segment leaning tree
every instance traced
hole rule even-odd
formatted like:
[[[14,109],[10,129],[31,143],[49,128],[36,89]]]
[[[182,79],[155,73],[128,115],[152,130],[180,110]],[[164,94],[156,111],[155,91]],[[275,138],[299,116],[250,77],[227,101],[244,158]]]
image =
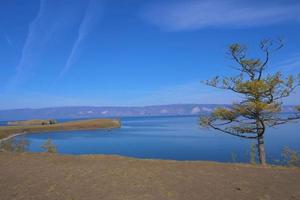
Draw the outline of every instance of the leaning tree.
[[[268,64],[270,56],[273,52],[277,51],[283,47],[282,40],[275,41],[269,40],[264,40],[260,42],[260,50],[264,53],[264,58],[249,58],[246,45],[232,44],[229,48],[229,55],[237,64],[236,70],[239,71],[238,75],[230,77],[216,77],[211,80],[205,81],[206,84],[213,87],[231,91],[240,95],[242,99],[239,103],[234,103],[230,106],[217,108],[208,116],[201,117],[201,125],[205,127],[212,128],[225,133],[238,137],[257,140],[258,157],[261,164],[266,164],[266,160],[264,144],[264,135],[267,128],[283,124],[300,118],[300,106],[296,106],[294,111],[288,115],[283,115],[282,112],[283,99],[289,96],[294,92],[296,87],[300,85],[300,74],[296,75],[285,76],[280,72],[266,74],[266,68]]]

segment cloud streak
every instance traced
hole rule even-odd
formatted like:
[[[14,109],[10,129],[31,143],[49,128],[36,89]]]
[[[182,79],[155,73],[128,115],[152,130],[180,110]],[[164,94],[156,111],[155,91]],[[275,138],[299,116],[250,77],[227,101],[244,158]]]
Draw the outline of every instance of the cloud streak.
[[[272,70],[272,72],[279,71],[277,70],[290,74],[300,73],[300,53],[296,53],[296,54],[290,56],[286,59],[279,62],[278,62]]]
[[[4,36],[6,40],[8,45],[12,48],[14,48],[14,44],[13,43],[7,34],[5,32]]]
[[[51,59],[50,56],[55,57],[59,54],[50,48],[52,44],[54,44],[63,39],[65,35],[71,35],[73,28],[77,26],[83,15],[82,7],[83,9],[87,4],[85,0],[78,0],[72,4],[67,0],[61,0],[57,1],[51,0],[40,0],[40,7],[36,16],[29,24],[28,32],[24,44],[21,54],[20,59],[16,67],[16,72],[7,85],[7,89],[12,89],[24,82],[30,75],[34,74],[33,69],[43,67],[42,63],[41,61],[45,62],[45,59]],[[51,53],[47,52],[51,50]]]
[[[100,17],[102,12],[102,7],[99,3],[99,0],[90,0],[84,16],[79,27],[78,34],[78,36],[76,40],[73,45],[73,47],[64,67],[61,71],[59,75],[59,78],[63,77],[65,74],[72,66],[76,61],[77,60],[79,55],[80,55],[80,47],[82,42],[93,29],[99,20]]]
[[[155,5],[148,6],[143,12],[143,18],[164,30],[171,31],[192,30],[210,27],[248,27],[273,24],[285,21],[300,21],[299,12],[300,4],[291,5],[283,4],[276,4],[269,2],[267,4],[257,3],[247,4],[240,1],[234,0],[217,1],[217,0],[195,0],[191,1],[185,1],[174,3]]]
[[[131,105],[145,105],[166,104],[173,104],[192,103],[190,104],[197,103],[205,103],[218,104],[231,103],[235,101],[239,100],[239,98],[236,94],[208,87],[199,81],[192,81],[194,82],[189,82],[182,84],[174,85],[160,88],[156,90],[152,91],[147,95],[143,95],[145,97],[137,98],[128,104]]]
[[[39,37],[40,33],[39,27],[42,20],[43,13],[45,12],[45,6],[46,0],[41,0],[40,3],[40,8],[38,13],[36,17],[29,25],[29,29],[27,37],[23,48],[21,53],[21,57],[19,62],[16,67],[16,75],[10,80],[9,87],[14,87],[21,78],[22,75],[27,67],[29,68],[32,67],[33,62],[32,64],[33,59],[32,50],[33,49],[35,48],[36,42],[35,43],[36,38],[42,39],[46,40],[45,39],[50,36],[47,34],[42,38]]]

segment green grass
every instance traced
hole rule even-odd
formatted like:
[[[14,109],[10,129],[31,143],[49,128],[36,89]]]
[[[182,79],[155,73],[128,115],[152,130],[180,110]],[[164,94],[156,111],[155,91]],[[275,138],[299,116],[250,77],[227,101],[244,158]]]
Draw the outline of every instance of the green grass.
[[[85,120],[73,121],[48,125],[28,125],[6,126],[0,126],[0,139],[2,139],[10,136],[15,134],[24,133],[49,132],[50,131],[61,131],[78,130],[82,130],[97,129],[106,128],[110,129],[111,128],[119,128],[121,125],[120,121],[115,119],[93,119],[91,120]]]

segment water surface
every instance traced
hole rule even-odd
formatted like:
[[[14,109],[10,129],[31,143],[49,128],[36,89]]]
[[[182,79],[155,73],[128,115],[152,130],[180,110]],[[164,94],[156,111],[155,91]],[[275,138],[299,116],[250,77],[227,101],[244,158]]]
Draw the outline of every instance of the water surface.
[[[253,140],[248,140],[228,135],[215,131],[202,128],[198,125],[198,117],[130,117],[126,118],[122,118],[122,128],[110,130],[102,130],[74,131],[28,134],[16,137],[15,140],[26,139],[30,142],[29,151],[36,152],[40,152],[44,150],[40,147],[47,139],[51,139],[57,147],[59,153],[68,154],[113,154],[141,158],[169,159],[176,160],[207,160],[229,162],[235,157],[238,162],[248,162],[250,157],[249,155],[251,144],[256,142]],[[300,144],[299,123],[293,123],[288,125],[284,125],[276,129],[271,129],[266,132],[266,149],[269,162],[279,159],[283,147],[287,146],[300,152]]]

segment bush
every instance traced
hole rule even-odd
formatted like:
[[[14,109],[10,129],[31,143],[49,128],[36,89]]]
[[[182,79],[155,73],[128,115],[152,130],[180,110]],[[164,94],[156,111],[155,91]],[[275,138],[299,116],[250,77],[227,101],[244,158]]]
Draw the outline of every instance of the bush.
[[[19,152],[24,152],[28,151],[29,143],[29,141],[25,139],[18,140],[14,140],[10,139],[8,140],[2,141],[0,144],[0,150],[2,151]]]
[[[44,152],[53,153],[57,153],[57,149],[56,147],[53,143],[51,139],[48,139],[42,146],[42,148],[46,151]]]
[[[282,151],[283,163],[288,166],[298,166],[299,168],[300,164],[300,158],[297,152],[287,147],[285,147]]]

